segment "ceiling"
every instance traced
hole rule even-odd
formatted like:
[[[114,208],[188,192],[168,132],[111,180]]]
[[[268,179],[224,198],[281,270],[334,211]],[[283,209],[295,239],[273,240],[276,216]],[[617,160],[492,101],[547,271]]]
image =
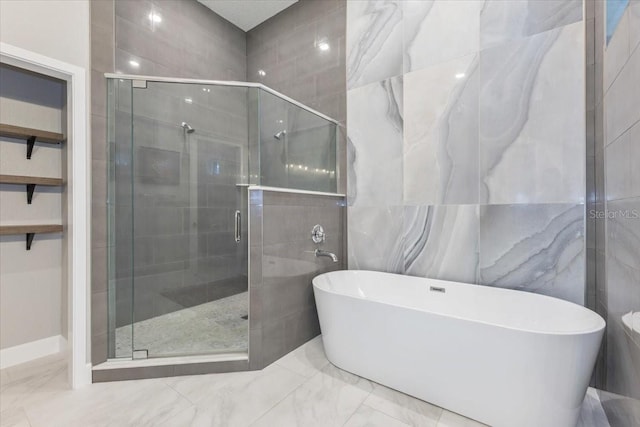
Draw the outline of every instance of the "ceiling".
[[[240,28],[246,32],[280,12],[298,1],[299,0],[197,0],[201,3],[216,13]]]

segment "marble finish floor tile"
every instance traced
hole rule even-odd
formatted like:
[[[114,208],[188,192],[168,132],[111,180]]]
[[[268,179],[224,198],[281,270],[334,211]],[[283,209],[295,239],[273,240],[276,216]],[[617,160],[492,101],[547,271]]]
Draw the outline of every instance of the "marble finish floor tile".
[[[21,407],[31,403],[41,402],[67,389],[66,383],[67,379],[67,363],[62,352],[60,355],[49,356],[20,365],[3,369],[3,378],[0,387],[0,412]]]
[[[107,383],[95,384],[88,388],[65,391],[46,401],[38,404],[30,404],[25,407],[26,412],[33,427],[68,426],[81,426],[85,425],[96,426],[154,426],[173,416],[192,404],[177,392],[158,380],[143,380],[114,383]]]
[[[147,349],[151,357],[168,356],[188,354],[208,354],[222,352],[246,352],[248,347],[248,321],[241,317],[248,314],[248,300],[247,291],[238,294],[181,310],[144,320],[134,323],[133,331],[130,325],[119,327],[116,331],[116,355],[126,355],[131,353],[132,333],[135,341],[134,349]]]
[[[375,384],[372,392],[365,401],[364,405],[371,407],[405,423],[412,426],[436,427],[443,410],[436,406],[413,397],[381,385]]]
[[[0,426],[7,427],[32,427],[22,407],[13,408],[0,412]]]
[[[301,347],[277,360],[275,364],[279,365],[307,378],[312,377],[329,364],[325,354],[322,342],[322,337],[318,336]]]
[[[408,425],[399,420],[385,414],[370,407],[363,404],[351,417],[343,427],[373,427],[377,426],[392,427],[407,427]]]
[[[351,416],[368,396],[372,389],[372,382],[340,370],[332,365],[328,365],[322,370],[288,396],[253,425],[257,427],[288,426],[323,427],[342,426]]]
[[[610,426],[596,390],[591,387],[587,392],[581,409],[578,427],[608,427]]]
[[[261,371],[257,371],[172,378],[164,380],[168,385],[192,402],[195,406],[177,415],[166,423],[170,426],[180,426],[204,423],[210,425],[246,426],[255,421],[304,382],[306,378],[273,363]]]
[[[321,337],[317,337],[261,371],[243,372],[92,384],[79,390],[68,390],[66,362],[59,356],[46,358],[2,371],[0,425],[16,427],[69,427],[92,426],[136,427],[140,426],[179,427],[207,427],[216,426],[235,427],[262,426],[295,427],[299,426],[392,427],[421,426],[450,427],[483,427],[480,423],[341,370],[329,363],[324,354]],[[596,391],[589,388],[577,427],[609,427]],[[10,398],[16,395],[31,396],[23,400]]]
[[[449,411],[443,410],[442,414],[438,422],[437,427],[489,427],[484,424],[478,422]]]

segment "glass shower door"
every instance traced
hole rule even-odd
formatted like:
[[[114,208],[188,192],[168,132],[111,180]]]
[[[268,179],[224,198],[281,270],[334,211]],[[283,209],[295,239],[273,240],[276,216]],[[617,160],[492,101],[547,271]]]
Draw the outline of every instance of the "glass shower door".
[[[145,88],[134,87],[132,94],[132,201],[133,293],[131,338],[133,358],[246,352],[248,335],[247,251],[246,220],[246,185],[248,181],[247,89],[240,87],[154,82],[148,81]]]

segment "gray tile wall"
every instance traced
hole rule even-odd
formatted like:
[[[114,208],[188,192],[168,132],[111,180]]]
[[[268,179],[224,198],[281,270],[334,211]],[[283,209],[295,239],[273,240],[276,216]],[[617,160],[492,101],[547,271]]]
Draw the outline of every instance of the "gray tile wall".
[[[347,58],[349,267],[378,270],[532,291],[564,298],[582,304],[585,299],[585,108],[585,39],[582,0],[545,2],[531,1],[392,1],[347,1]]]
[[[115,0],[115,70],[122,73],[172,77],[229,80],[246,81],[246,37],[243,31],[196,1],[164,0],[147,0],[125,1]],[[161,22],[154,22],[149,19],[150,12],[160,16]],[[130,61],[138,62],[139,66],[133,66]]]
[[[337,145],[338,161],[338,191],[342,193],[346,192],[346,137],[344,129],[346,122],[346,63],[345,48],[346,26],[346,0],[301,0],[290,7],[251,30],[247,34],[247,81],[260,82],[335,119],[341,123]],[[319,46],[328,46],[328,50],[322,50]]]
[[[247,80],[255,82],[260,82],[339,121],[344,122],[346,117],[345,48],[346,0],[301,0],[275,16],[247,32]],[[324,42],[329,46],[328,50],[320,50],[319,45]]]
[[[94,365],[106,361],[108,352],[107,317],[107,254],[108,250],[107,227],[107,124],[106,109],[107,88],[104,72],[114,72],[115,32],[114,13],[115,9],[114,0],[100,0],[90,2],[91,15],[91,121],[92,169],[91,272],[91,360]]]
[[[322,273],[346,268],[345,249],[345,201],[343,197],[320,196],[253,190],[250,194],[250,363],[252,369],[261,369],[320,333],[311,279]],[[316,258],[312,252],[319,246],[310,241],[311,228],[317,224],[323,225],[327,234],[327,241],[318,247],[336,254],[340,262],[334,263],[328,258]]]
[[[191,78],[234,80],[246,80],[246,34],[196,1],[155,1],[93,0],[91,4],[91,87],[92,169],[92,321],[91,358],[94,365],[107,359],[107,215],[106,202],[107,198],[106,81],[103,74],[109,72]],[[157,24],[148,18],[151,12],[161,16],[162,22]],[[135,68],[130,61],[134,61],[140,65]]]
[[[598,198],[598,212],[603,214],[604,227],[600,227],[596,235],[598,305],[606,317],[608,326],[603,388],[611,392],[631,397],[610,421],[615,425],[622,425],[623,414],[636,414],[635,422],[640,422],[640,387],[640,340],[633,340],[634,334],[623,322],[622,317],[632,312],[640,312],[640,202],[640,174],[638,166],[640,159],[640,86],[637,79],[640,74],[640,1],[631,1],[607,46],[601,38],[596,41],[596,52],[597,76],[601,76],[603,84],[596,96],[602,96],[596,110],[596,117],[605,123],[596,134],[596,172],[604,176],[596,180],[598,186],[604,186],[603,197]],[[596,17],[597,34],[604,31],[604,12],[600,8]]]

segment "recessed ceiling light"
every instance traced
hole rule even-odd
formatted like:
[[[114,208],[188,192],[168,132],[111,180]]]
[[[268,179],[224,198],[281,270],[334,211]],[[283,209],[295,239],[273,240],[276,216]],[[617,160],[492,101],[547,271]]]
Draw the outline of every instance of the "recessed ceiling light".
[[[162,22],[162,16],[154,12],[150,12],[148,16],[149,20],[154,23],[158,23]]]
[[[322,51],[327,51],[331,48],[330,47],[329,43],[325,41],[322,41],[317,44],[318,49]]]
[[[258,69],[258,75],[262,77],[266,76],[266,72],[264,70],[260,69],[259,71]]]
[[[192,104],[193,102],[192,98],[188,97],[186,98],[184,98],[184,102],[188,104]]]
[[[140,63],[134,60],[130,60],[129,62],[130,66],[134,67],[135,68],[139,68],[140,64]]]
[[[465,77],[467,75],[464,73],[458,73],[454,75],[456,79],[461,79]]]

